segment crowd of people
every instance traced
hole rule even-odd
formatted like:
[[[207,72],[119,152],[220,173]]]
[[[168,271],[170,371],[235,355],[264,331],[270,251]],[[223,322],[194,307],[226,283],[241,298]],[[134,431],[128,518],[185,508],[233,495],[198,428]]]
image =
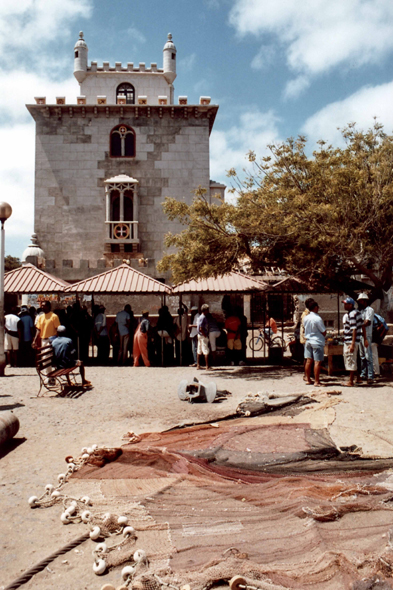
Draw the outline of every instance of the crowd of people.
[[[368,294],[362,293],[357,297],[357,302],[351,297],[347,297],[342,301],[345,311],[343,318],[343,333],[344,337],[343,350],[344,365],[348,375],[348,380],[343,384],[352,387],[366,380],[369,385],[373,384],[376,377],[379,373],[378,347],[387,331],[388,327],[384,319],[376,313],[370,304]],[[321,386],[320,375],[322,363],[324,359],[324,351],[326,335],[326,328],[322,319],[318,312],[319,308],[318,304],[312,297],[305,301],[306,308],[302,315],[300,327],[300,343],[304,345],[304,379],[308,385]],[[314,382],[311,377],[314,370]]]
[[[139,321],[135,316],[130,305],[126,304],[123,310],[119,311],[113,321],[107,318],[105,305],[95,305],[91,316],[86,307],[77,302],[65,309],[52,310],[50,301],[43,301],[39,309],[25,306],[14,308],[5,314],[5,344],[6,362],[11,366],[33,366],[35,362],[35,349],[48,344],[58,337],[58,331],[72,343],[73,357],[85,363],[89,361],[89,348],[92,344],[97,350],[96,362],[100,365],[113,364],[117,365],[152,366],[189,365],[200,369],[202,364],[208,368],[216,363],[218,350],[223,357],[219,361],[233,365],[245,364],[247,341],[247,320],[240,307],[233,309],[229,307],[224,311],[225,321],[221,322],[210,313],[208,304],[202,305],[200,311],[196,305],[189,310],[186,305],[181,304],[174,318],[170,312],[168,306],[164,305],[158,310],[158,317],[151,321],[148,310],[143,310]]]

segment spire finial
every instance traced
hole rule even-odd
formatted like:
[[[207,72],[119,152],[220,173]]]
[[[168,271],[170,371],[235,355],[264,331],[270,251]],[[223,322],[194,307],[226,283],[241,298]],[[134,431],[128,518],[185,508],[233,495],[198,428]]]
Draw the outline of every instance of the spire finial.
[[[172,34],[170,33],[168,33],[168,41],[172,41]]]
[[[82,30],[81,32],[80,30],[79,34],[79,38],[83,40],[84,35]]]

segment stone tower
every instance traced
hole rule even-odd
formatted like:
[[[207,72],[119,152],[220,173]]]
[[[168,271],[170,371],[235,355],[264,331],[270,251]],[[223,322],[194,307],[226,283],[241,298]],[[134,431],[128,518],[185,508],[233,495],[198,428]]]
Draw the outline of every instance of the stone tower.
[[[113,67],[108,62],[88,64],[88,48],[81,32],[74,48],[74,74],[81,88],[76,100],[67,101],[65,97],[57,97],[54,104],[47,104],[45,97],[38,97],[27,108],[36,122],[35,219],[35,231],[40,246],[45,252],[47,270],[67,280],[81,280],[128,258],[135,268],[143,264],[143,272],[162,279],[155,268],[163,253],[163,238],[168,231],[177,232],[183,229],[175,223],[168,221],[162,210],[162,202],[167,195],[190,203],[198,185],[223,194],[225,187],[211,182],[209,175],[209,138],[219,106],[210,104],[210,97],[201,97],[198,104],[188,104],[187,96],[180,96],[175,105],[173,83],[176,77],[176,49],[170,33],[163,49],[163,66],[116,62]]]

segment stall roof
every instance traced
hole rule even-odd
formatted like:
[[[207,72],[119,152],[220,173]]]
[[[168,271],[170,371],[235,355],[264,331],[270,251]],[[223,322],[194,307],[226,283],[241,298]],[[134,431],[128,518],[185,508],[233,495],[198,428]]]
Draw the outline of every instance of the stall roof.
[[[16,293],[23,294],[32,293],[37,294],[63,292],[70,284],[61,279],[49,274],[29,263],[4,274],[4,289],[5,293]]]
[[[216,277],[212,277],[205,279],[192,280],[184,282],[172,288],[172,294],[199,293],[205,292],[218,293],[243,292],[256,291],[269,291],[270,287],[267,283],[250,276],[235,271],[224,275]]]
[[[134,293],[141,294],[171,294],[171,288],[157,280],[150,277],[131,267],[128,264],[124,263],[116,267],[100,274],[83,280],[68,286],[65,292],[81,293],[104,294],[125,293],[130,294]]]

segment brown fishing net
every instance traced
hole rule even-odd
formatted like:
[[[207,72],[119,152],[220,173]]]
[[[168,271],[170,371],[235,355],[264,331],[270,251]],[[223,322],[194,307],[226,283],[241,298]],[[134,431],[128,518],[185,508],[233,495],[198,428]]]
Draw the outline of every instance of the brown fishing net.
[[[217,426],[205,425],[141,435],[139,442],[125,446],[118,459],[99,468],[86,465],[74,477],[101,480],[101,490],[105,498],[142,503],[150,519],[138,533],[137,546],[148,553],[149,567],[134,578],[144,586],[139,590],[157,590],[157,578],[177,587],[188,582],[193,590],[207,588],[240,574],[252,580],[258,588],[313,588],[327,590],[345,588],[376,575],[387,584],[393,573],[393,546],[391,536],[393,529],[393,495],[389,469],[393,464],[392,460],[364,459],[353,449],[336,449],[326,430],[314,430],[307,424],[260,425],[251,420],[248,424],[237,420],[222,422]]]

